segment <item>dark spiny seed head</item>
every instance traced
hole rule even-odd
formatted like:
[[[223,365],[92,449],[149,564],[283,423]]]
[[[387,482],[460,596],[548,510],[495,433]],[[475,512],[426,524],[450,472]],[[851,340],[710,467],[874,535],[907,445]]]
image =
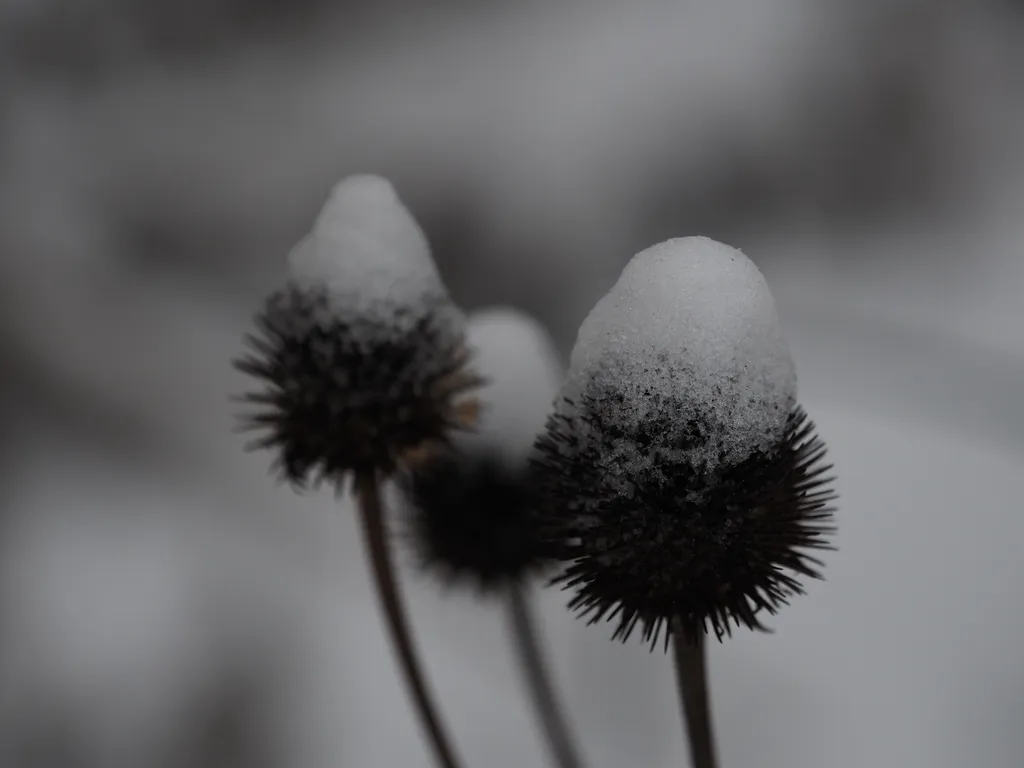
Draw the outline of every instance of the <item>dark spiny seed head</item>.
[[[542,569],[549,561],[544,558],[536,534],[537,493],[532,472],[526,462],[514,467],[494,453],[450,450],[436,455],[413,470],[401,473],[399,485],[409,502],[410,533],[424,569],[437,573],[446,583],[471,583],[483,594],[521,580]]]
[[[776,446],[729,465],[694,464],[685,450],[707,430],[705,424],[680,422],[677,409],[666,403],[661,417],[651,414],[628,435],[614,418],[621,406],[614,393],[590,394],[575,403],[564,401],[537,442],[534,465],[543,502],[540,516],[541,536],[559,551],[559,559],[569,565],[554,581],[576,591],[569,607],[593,623],[605,620],[616,622],[613,638],[625,641],[637,626],[653,649],[663,628],[667,645],[671,633],[680,632],[690,640],[712,630],[720,640],[734,625],[763,630],[760,615],[773,614],[793,595],[803,592],[799,578],[820,578],[820,562],[808,553],[829,548],[834,498],[824,461],[825,447],[801,408],[795,407]],[[635,450],[622,452],[623,441]]]
[[[240,398],[251,410],[242,417],[242,430],[260,433],[247,447],[276,451],[275,464],[284,478],[296,487],[327,480],[341,488],[350,473],[378,473],[385,476],[429,446],[445,443],[449,430],[470,427],[475,411],[474,401],[459,399],[482,381],[467,368],[468,356],[456,310],[444,296],[415,306],[360,313],[338,311],[327,291],[292,284],[269,297],[256,319],[256,332],[246,338],[250,353],[234,363],[238,369],[254,378],[261,388]]]

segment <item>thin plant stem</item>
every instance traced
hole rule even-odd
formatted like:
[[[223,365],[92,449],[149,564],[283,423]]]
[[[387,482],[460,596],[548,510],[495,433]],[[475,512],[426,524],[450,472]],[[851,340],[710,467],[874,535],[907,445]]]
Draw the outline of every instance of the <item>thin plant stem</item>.
[[[364,474],[356,477],[356,491],[365,540],[370,557],[378,594],[404,677],[434,751],[438,765],[444,768],[460,768],[460,763],[448,737],[424,678],[402,601],[386,530],[378,482],[372,474]]]
[[[707,680],[706,648],[703,636],[699,636],[690,642],[678,626],[673,629],[673,645],[677,683],[682,708],[685,729],[689,744],[692,768],[716,768],[717,764],[713,734]]]
[[[517,583],[508,588],[508,607],[511,623],[512,634],[528,688],[556,764],[560,768],[580,768],[583,764],[558,700],[540,647],[540,643],[525,587]]]

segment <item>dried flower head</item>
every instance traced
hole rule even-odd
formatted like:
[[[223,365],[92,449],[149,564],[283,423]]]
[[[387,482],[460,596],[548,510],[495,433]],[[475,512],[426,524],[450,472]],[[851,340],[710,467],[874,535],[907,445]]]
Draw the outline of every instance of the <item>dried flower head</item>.
[[[464,340],[464,317],[448,298],[437,273],[424,235],[387,180],[373,176],[350,176],[336,185],[311,231],[290,253],[288,283],[268,298],[256,318],[257,331],[246,338],[250,353],[234,365],[260,382],[261,389],[240,398],[253,409],[243,417],[243,428],[260,433],[249,446],[276,451],[276,464],[284,478],[296,486],[328,480],[341,487],[349,474],[388,473],[437,444],[446,442],[449,430],[469,427],[475,418],[476,402],[464,396],[481,381],[468,367],[469,353]]]
[[[819,578],[819,562],[808,553],[829,547],[832,493],[823,463],[825,448],[796,400],[796,376],[770,294],[758,269],[740,252],[702,237],[666,241],[637,255],[582,325],[561,396],[538,444],[535,465],[544,502],[541,517],[544,536],[569,566],[556,580],[577,591],[569,605],[593,623],[605,619],[617,622],[614,638],[625,640],[637,626],[653,648],[667,622],[666,642],[673,631],[695,640],[710,629],[720,638],[735,624],[761,629],[760,612],[772,614],[794,594],[802,592],[799,577]]]
[[[512,468],[494,453],[449,451],[436,455],[404,476],[401,485],[409,501],[410,534],[424,568],[437,574],[447,583],[472,583],[481,593],[488,593],[520,580],[539,570],[546,564],[535,531],[536,489],[527,467]]]
[[[424,566],[451,582],[471,582],[484,593],[523,579],[547,565],[536,531],[537,492],[528,459],[536,436],[541,432],[559,383],[561,366],[546,330],[535,320],[511,308],[492,308],[474,313],[468,321],[469,345],[487,382],[480,394],[484,404],[476,430],[453,436],[453,447],[401,475],[400,485],[409,503],[410,534]]]

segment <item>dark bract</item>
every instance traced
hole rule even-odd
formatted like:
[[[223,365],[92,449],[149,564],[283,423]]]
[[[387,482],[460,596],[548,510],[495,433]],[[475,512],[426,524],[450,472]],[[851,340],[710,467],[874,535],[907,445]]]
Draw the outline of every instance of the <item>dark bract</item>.
[[[689,448],[703,427],[678,423],[667,408],[665,419],[648,419],[630,435],[604,429],[616,397],[592,397],[549,419],[546,433],[538,440],[535,466],[544,503],[541,516],[542,534],[568,566],[555,581],[577,591],[569,605],[592,623],[605,620],[617,622],[614,637],[625,641],[639,624],[645,641],[654,646],[665,623],[669,633],[680,632],[692,640],[711,630],[721,639],[734,624],[761,630],[760,612],[772,614],[793,595],[802,592],[799,577],[819,578],[819,563],[808,552],[829,548],[834,495],[824,462],[825,447],[801,408],[793,409],[779,445],[732,465],[709,468],[669,458],[674,448]],[[614,447],[624,441],[653,460],[634,467]]]
[[[545,565],[536,534],[537,493],[532,475],[525,461],[521,467],[513,468],[496,456],[485,452],[467,453],[452,451],[435,457],[402,476],[401,487],[410,502],[411,533],[423,565],[448,581],[473,583],[482,591],[489,591],[522,579]]]
[[[451,330],[449,305],[441,298],[432,306],[420,307],[414,317],[410,308],[396,308],[392,313],[340,315],[329,311],[327,293],[292,286],[272,295],[256,318],[257,332],[246,337],[251,352],[234,365],[257,380],[262,389],[239,398],[254,409],[243,416],[242,428],[260,433],[249,448],[268,448],[278,453],[275,462],[284,478],[296,486],[328,480],[340,486],[349,473],[392,473],[406,455],[426,445],[444,442],[449,429],[466,427],[466,419],[456,399],[481,381],[466,368],[469,355],[461,335]]]

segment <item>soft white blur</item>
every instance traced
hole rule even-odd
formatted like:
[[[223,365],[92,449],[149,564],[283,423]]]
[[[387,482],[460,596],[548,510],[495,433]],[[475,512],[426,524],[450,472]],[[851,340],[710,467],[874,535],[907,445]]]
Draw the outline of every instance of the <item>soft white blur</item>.
[[[244,454],[228,397],[245,386],[230,367],[254,309],[341,175],[384,173],[423,225],[452,294],[469,309],[502,302],[536,314],[567,353],[580,321],[634,252],[670,236],[705,234],[743,249],[764,271],[795,354],[803,400],[828,443],[840,478],[839,552],[828,557],[827,579],[777,617],[775,635],[741,634],[712,651],[713,695],[723,766],[1017,768],[1024,762],[1024,606],[1019,552],[1024,530],[1017,484],[1024,469],[1024,160],[1024,6],[1010,0],[845,0],[734,0],[522,3],[173,0],[0,0],[0,766],[18,768],[388,768],[432,764],[392,663],[349,502],[327,492],[299,497],[267,476],[268,456]],[[440,589],[406,569],[408,595],[433,682],[469,768],[548,764],[508,652],[501,610]],[[553,661],[592,766],[685,764],[668,658],[608,642],[608,627],[586,627],[565,613],[562,593],[540,596]]]

